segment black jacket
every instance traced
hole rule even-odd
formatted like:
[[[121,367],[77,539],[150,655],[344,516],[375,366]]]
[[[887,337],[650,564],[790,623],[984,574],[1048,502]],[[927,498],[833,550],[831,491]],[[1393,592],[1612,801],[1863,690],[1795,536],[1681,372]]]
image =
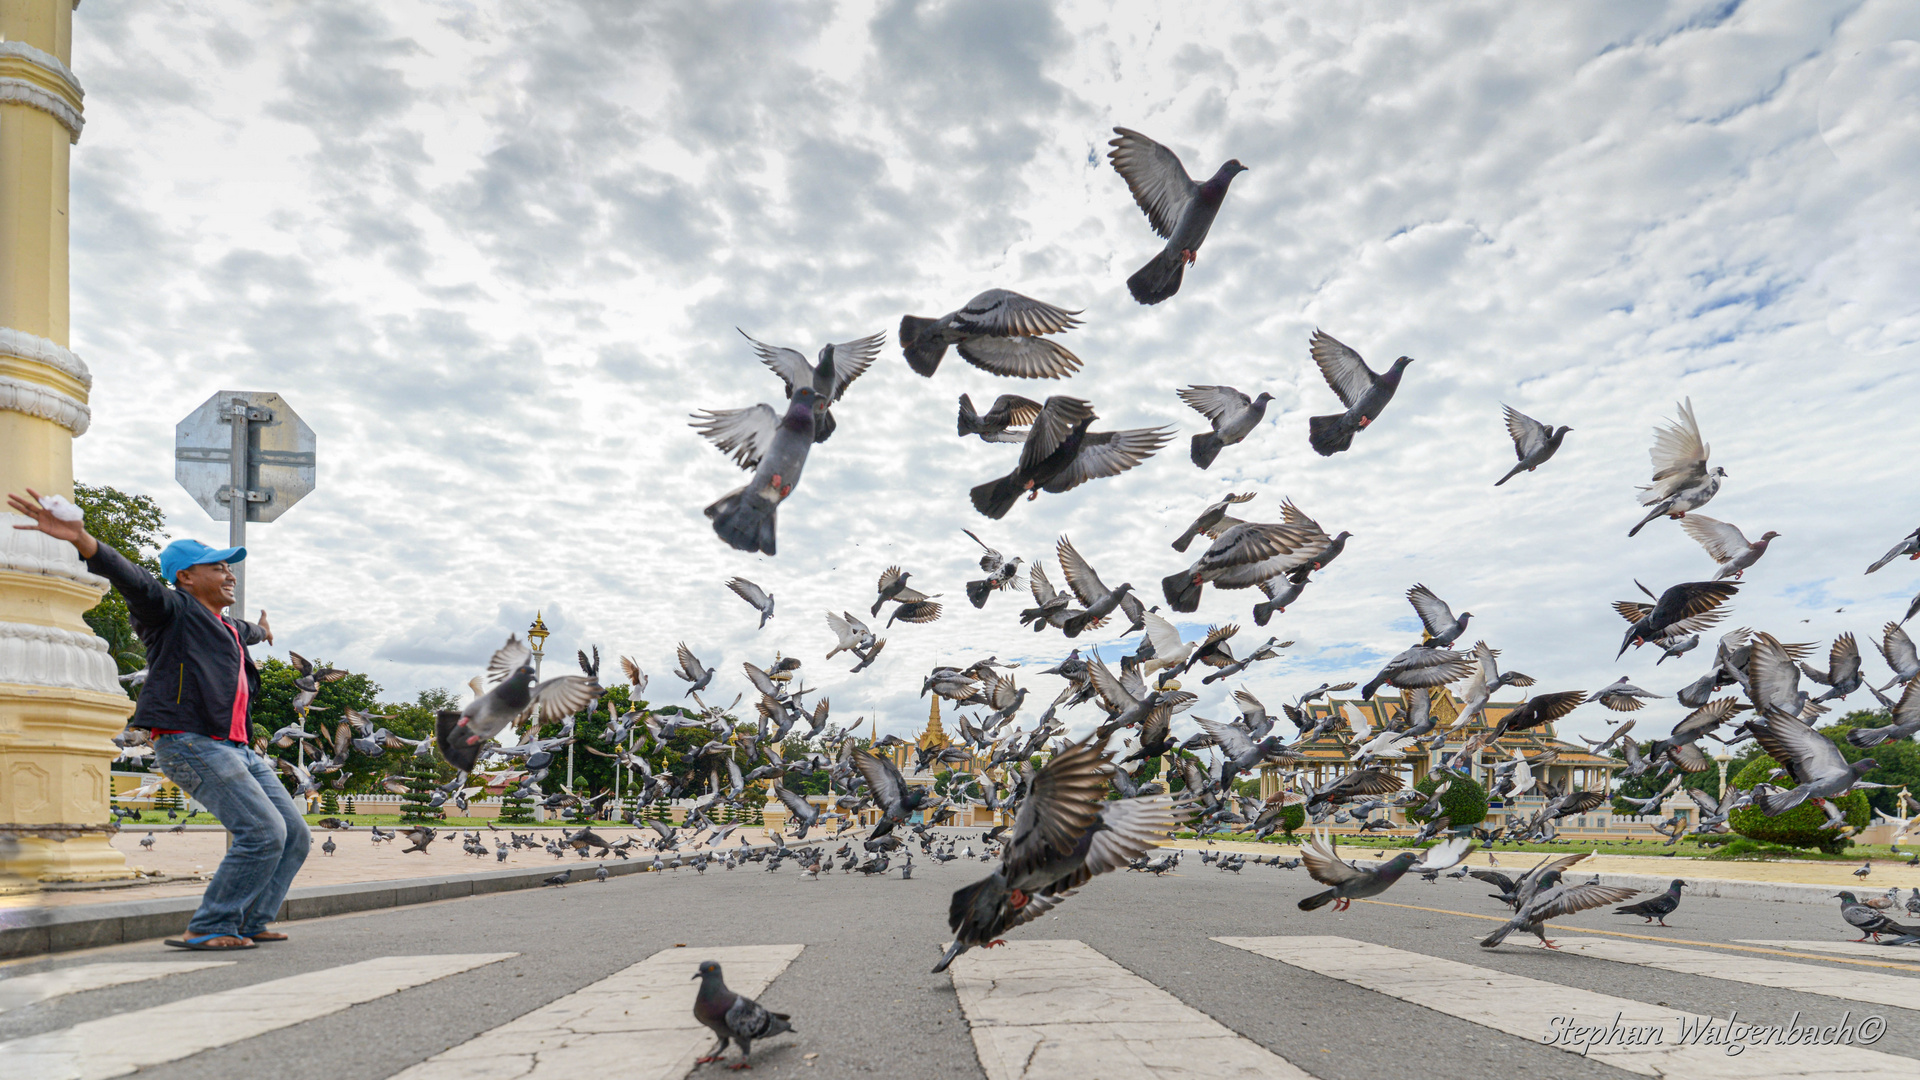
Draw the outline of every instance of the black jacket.
[[[105,543],[100,543],[95,555],[85,561],[89,570],[109,580],[126,600],[133,628],[147,651],[148,671],[130,726],[185,731],[221,738],[230,735],[235,694],[242,660],[249,686],[249,712],[259,697],[261,680],[251,656],[234,647],[234,634],[198,600],[167,585]],[[266,637],[258,625],[235,619],[242,641],[251,646]]]

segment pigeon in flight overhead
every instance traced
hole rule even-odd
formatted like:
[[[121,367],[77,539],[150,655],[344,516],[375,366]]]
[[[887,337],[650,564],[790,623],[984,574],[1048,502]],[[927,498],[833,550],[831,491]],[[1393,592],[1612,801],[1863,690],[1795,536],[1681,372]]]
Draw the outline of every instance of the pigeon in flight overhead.
[[[1183,402],[1206,417],[1213,430],[1194,435],[1191,444],[1191,459],[1196,466],[1206,470],[1225,446],[1238,444],[1261,423],[1273,394],[1263,392],[1253,399],[1234,387],[1222,385],[1194,385],[1178,390],[1177,395]]]
[[[1291,523],[1254,523],[1222,518],[1225,527],[1190,568],[1162,578],[1163,595],[1172,610],[1186,614],[1197,610],[1206,583],[1212,582],[1222,589],[1249,588],[1294,569],[1310,552],[1319,548],[1317,529]]]
[[[777,509],[798,483],[815,436],[814,409],[823,399],[808,386],[796,388],[784,417],[779,417],[765,404],[747,409],[698,413],[693,426],[724,452],[730,453],[738,465],[756,470],[747,485],[726,494],[705,509],[717,535],[738,550],[776,554]]]
[[[1473,654],[1449,650],[1438,646],[1416,645],[1391,658],[1377,674],[1362,687],[1361,700],[1370,700],[1381,685],[1391,685],[1402,690],[1417,689],[1422,690],[1449,684],[1470,675],[1473,670]]]
[[[1019,395],[999,394],[986,414],[977,413],[968,395],[962,394],[959,399],[957,428],[959,436],[978,435],[985,442],[1024,442],[1028,434],[1027,429],[1041,412],[1041,404]]]
[[[1817,704],[1836,699],[1843,699],[1864,684],[1861,659],[1856,639],[1850,631],[1838,636],[1831,647],[1828,668],[1824,671],[1811,667],[1803,662],[1798,664],[1802,672],[1811,680],[1829,688],[1828,692],[1812,700]]]
[[[1090,480],[1112,476],[1131,469],[1158,451],[1172,436],[1163,428],[1146,428],[1098,432],[1088,430],[1097,417],[1089,401],[1058,395],[1048,398],[1030,428],[1017,468],[1008,476],[976,486],[971,490],[971,501],[977,510],[991,519],[1003,518],[1023,494],[1036,499],[1041,490],[1061,494]]]
[[[1598,702],[1613,711],[1625,712],[1640,710],[1644,705],[1644,699],[1658,699],[1661,695],[1650,692],[1631,684],[1627,677],[1623,676],[1614,683],[1597,691],[1587,698],[1588,702]]]
[[[1227,511],[1234,505],[1249,501],[1256,497],[1256,493],[1249,492],[1245,494],[1228,493],[1223,499],[1208,506],[1171,545],[1175,551],[1184,552],[1195,537],[1204,534],[1215,538],[1237,519],[1228,520]],[[1226,526],[1220,523],[1227,519]]]
[[[1650,484],[1641,487],[1640,503],[1652,508],[1627,534],[1635,536],[1646,524],[1663,515],[1678,519],[1706,504],[1716,495],[1726,474],[1724,468],[1707,466],[1710,448],[1703,440],[1689,398],[1678,406],[1678,418],[1667,425],[1655,429],[1655,441],[1649,452],[1654,471]]]
[[[782,379],[789,400],[801,386],[809,388],[819,397],[813,412],[815,424],[814,442],[824,442],[837,427],[830,407],[839,401],[851,383],[867,370],[885,343],[884,331],[850,342],[826,345],[819,352],[817,366],[808,364],[803,355],[794,349],[767,345],[740,331],[766,366]]]
[[[887,568],[878,579],[878,596],[869,614],[876,616],[886,602],[892,601],[898,605],[887,622],[888,627],[896,620],[911,623],[925,623],[937,620],[942,613],[942,605],[932,602],[936,594],[925,594],[905,584],[911,574],[896,565]]]
[[[1153,305],[1168,299],[1180,289],[1185,266],[1193,264],[1234,177],[1247,169],[1236,159],[1227,160],[1204,184],[1194,182],[1172,150],[1133,130],[1115,126],[1116,138],[1110,141],[1109,160],[1126,183],[1136,203],[1146,215],[1154,233],[1168,241],[1163,249],[1126,281],[1131,295],[1140,304]]]
[[[1769,817],[1775,817],[1809,800],[1825,809],[1827,798],[1836,798],[1852,790],[1864,774],[1878,766],[1874,759],[1865,757],[1848,764],[1833,742],[1797,718],[1774,711],[1764,725],[1748,724],[1762,750],[1786,768],[1795,784],[1791,790],[1755,789],[1753,803]]]
[[[693,977],[702,981],[692,1009],[695,1018],[715,1034],[720,1040],[709,1054],[695,1059],[695,1065],[719,1061],[731,1042],[739,1044],[742,1059],[731,1068],[739,1069],[751,1067],[747,1063],[752,1041],[791,1032],[790,1015],[771,1012],[755,1001],[732,991],[725,985],[720,964],[710,960],[701,963]]]
[[[828,611],[826,618],[828,626],[836,635],[836,644],[824,658],[830,659],[841,651],[859,651],[871,648],[875,640],[873,633],[863,622],[846,611],[838,615]]]
[[[321,684],[333,683],[347,676],[349,672],[328,667],[316,669],[314,665],[299,654],[289,651],[291,664],[299,674],[295,681],[297,692],[291,704],[297,716],[304,717],[317,696]]]
[[[1063,536],[1057,542],[1056,550],[1067,586],[1085,609],[1068,617],[1061,626],[1066,637],[1074,638],[1087,629],[1101,627],[1116,608],[1126,605],[1129,619],[1138,626],[1142,621],[1144,606],[1139,600],[1130,596],[1132,585],[1127,582],[1110,589],[1100,580],[1098,575],[1067,537]]]
[[[1019,569],[1024,560],[1018,556],[1008,560],[999,550],[993,548],[970,530],[962,530],[984,550],[979,560],[980,567],[988,576],[982,579],[968,581],[965,586],[967,596],[975,608],[982,608],[993,591],[1017,589]]]
[[[1772,539],[1782,535],[1770,530],[1750,544],[1739,529],[1731,524],[1701,515],[1690,515],[1681,520],[1681,528],[1702,547],[1718,564],[1719,568],[1714,580],[1743,578],[1744,572],[1764,555]]]
[[[958,310],[937,319],[903,315],[898,336],[909,366],[921,376],[933,377],[951,344],[967,362],[993,374],[1010,377],[1055,379],[1072,376],[1083,364],[1074,354],[1046,335],[1061,334],[1081,324],[1077,311],[1070,311],[998,287],[980,293]]]
[[[1274,613],[1284,613],[1287,606],[1297,600],[1308,582],[1305,576],[1282,579],[1274,578],[1259,582],[1256,586],[1268,598],[1264,601],[1256,603],[1253,612],[1256,625],[1266,626]]]
[[[1417,584],[1405,594],[1422,621],[1425,631],[1429,636],[1425,643],[1434,646],[1447,646],[1452,644],[1464,631],[1472,616],[1472,612],[1463,612],[1456,618],[1447,604],[1430,589],[1422,584]]]
[[[436,745],[445,759],[463,772],[471,772],[485,744],[501,731],[538,708],[544,719],[569,717],[597,699],[602,689],[592,678],[581,675],[558,676],[536,684],[531,649],[511,634],[506,644],[492,655],[486,676],[495,684],[460,710],[441,710],[436,716]]]
[[[1899,701],[1889,710],[1893,722],[1884,726],[1871,728],[1857,727],[1848,731],[1847,738],[1852,745],[1864,749],[1892,740],[1902,739],[1920,733],[1920,678],[1909,682]]]
[[[1533,471],[1554,456],[1566,434],[1571,431],[1571,427],[1561,426],[1556,430],[1504,404],[1502,408],[1507,430],[1513,442],[1518,461],[1494,486],[1501,486],[1522,471]]]
[[[1651,605],[1635,601],[1616,601],[1613,606],[1620,615],[1632,624],[1627,631],[1617,656],[1623,655],[1627,648],[1678,634],[1695,634],[1717,623],[1726,613],[1720,609],[1726,600],[1738,592],[1739,586],[1723,582],[1688,582],[1674,585],[1661,594]],[[1654,595],[1642,585],[1642,589],[1651,599]]]
[[[757,628],[763,628],[774,613],[774,598],[754,582],[741,577],[734,577],[725,582],[725,586],[760,613],[760,620]]]
[[[691,684],[683,697],[690,695],[707,687],[714,677],[714,671],[701,663],[684,642],[677,644],[676,654],[679,666],[674,674]]]
[[[1913,560],[1920,560],[1920,529],[1916,529],[1868,567],[1866,573],[1870,575],[1900,556],[1906,556]]]
[[[1889,621],[1883,628],[1883,636],[1877,646],[1888,666],[1893,670],[1895,678],[1880,689],[1888,689],[1897,684],[1910,683],[1920,676],[1920,651],[1916,650],[1915,643],[1899,624]]]
[[[1354,433],[1369,426],[1391,401],[1412,358],[1401,355],[1386,372],[1375,374],[1354,350],[1316,328],[1310,340],[1310,354],[1326,381],[1347,408],[1345,413],[1309,417],[1310,445],[1322,457],[1349,450]]]

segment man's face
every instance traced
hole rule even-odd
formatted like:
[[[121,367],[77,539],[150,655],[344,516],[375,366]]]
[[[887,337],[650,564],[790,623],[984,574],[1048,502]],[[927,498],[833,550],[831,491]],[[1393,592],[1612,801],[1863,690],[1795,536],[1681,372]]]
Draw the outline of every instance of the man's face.
[[[232,604],[234,597],[235,575],[226,562],[197,565],[182,569],[176,573],[176,581],[182,590],[204,603],[216,608],[223,608]]]

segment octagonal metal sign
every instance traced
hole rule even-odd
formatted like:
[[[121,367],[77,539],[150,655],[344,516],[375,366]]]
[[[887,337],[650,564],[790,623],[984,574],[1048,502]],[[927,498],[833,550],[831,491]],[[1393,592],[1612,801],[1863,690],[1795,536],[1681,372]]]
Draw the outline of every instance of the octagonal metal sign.
[[[223,391],[215,394],[176,425],[176,479],[215,521],[231,520],[230,507],[234,498],[234,471],[235,423],[244,424],[246,445],[244,498],[247,522],[271,522],[316,487],[316,435],[277,392]]]

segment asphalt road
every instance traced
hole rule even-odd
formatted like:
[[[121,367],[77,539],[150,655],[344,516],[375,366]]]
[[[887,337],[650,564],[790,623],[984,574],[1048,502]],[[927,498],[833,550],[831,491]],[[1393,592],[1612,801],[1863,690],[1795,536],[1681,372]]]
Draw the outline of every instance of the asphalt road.
[[[912,880],[835,872],[808,883],[790,865],[771,875],[763,867],[640,875],[283,926],[294,940],[233,956],[233,965],[69,995],[0,1013],[0,1041],[14,1040],[169,1002],[384,956],[508,951],[519,955],[324,1016],[140,1071],[143,1080],[183,1080],[270,1075],[287,1080],[379,1080],[660,952],[683,945],[688,976],[709,946],[796,943],[806,946],[759,1000],[793,1016],[797,1033],[757,1045],[753,1059],[759,1075],[983,1077],[951,978],[928,973],[945,938],[945,911],[951,891],[986,872],[982,862],[939,865],[917,858]],[[1098,879],[1048,917],[1013,933],[1013,940],[1076,939],[1313,1076],[1373,1080],[1414,1068],[1425,1078],[1626,1076],[1621,1069],[1215,941],[1215,937],[1334,935],[1691,1013],[1783,1022],[1797,1010],[1807,1022],[1834,1023],[1846,1012],[1887,1018],[1875,1051],[1920,1059],[1920,1012],[1541,949],[1526,935],[1495,951],[1476,946],[1503,909],[1479,882],[1402,882],[1378,902],[1303,913],[1295,902],[1318,888],[1303,872],[1251,866],[1237,875],[1200,865],[1190,852],[1182,870],[1160,878],[1129,872]],[[1681,943],[1735,944],[1741,939],[1842,941],[1852,936],[1834,906],[1686,899],[1665,930],[1633,918],[1590,911],[1554,925],[1556,937],[1602,929]],[[0,968],[7,977],[106,961],[201,958],[154,943],[113,947]],[[1908,980],[1920,991],[1920,949],[1890,950],[1885,963],[1913,965],[1910,973],[1865,962],[1793,957],[1788,964]],[[1714,957],[1782,959],[1775,954],[1685,945]],[[1748,1075],[1767,1075],[1761,1050],[1750,1050]],[[137,1041],[148,1034],[131,1022],[112,1036]]]

